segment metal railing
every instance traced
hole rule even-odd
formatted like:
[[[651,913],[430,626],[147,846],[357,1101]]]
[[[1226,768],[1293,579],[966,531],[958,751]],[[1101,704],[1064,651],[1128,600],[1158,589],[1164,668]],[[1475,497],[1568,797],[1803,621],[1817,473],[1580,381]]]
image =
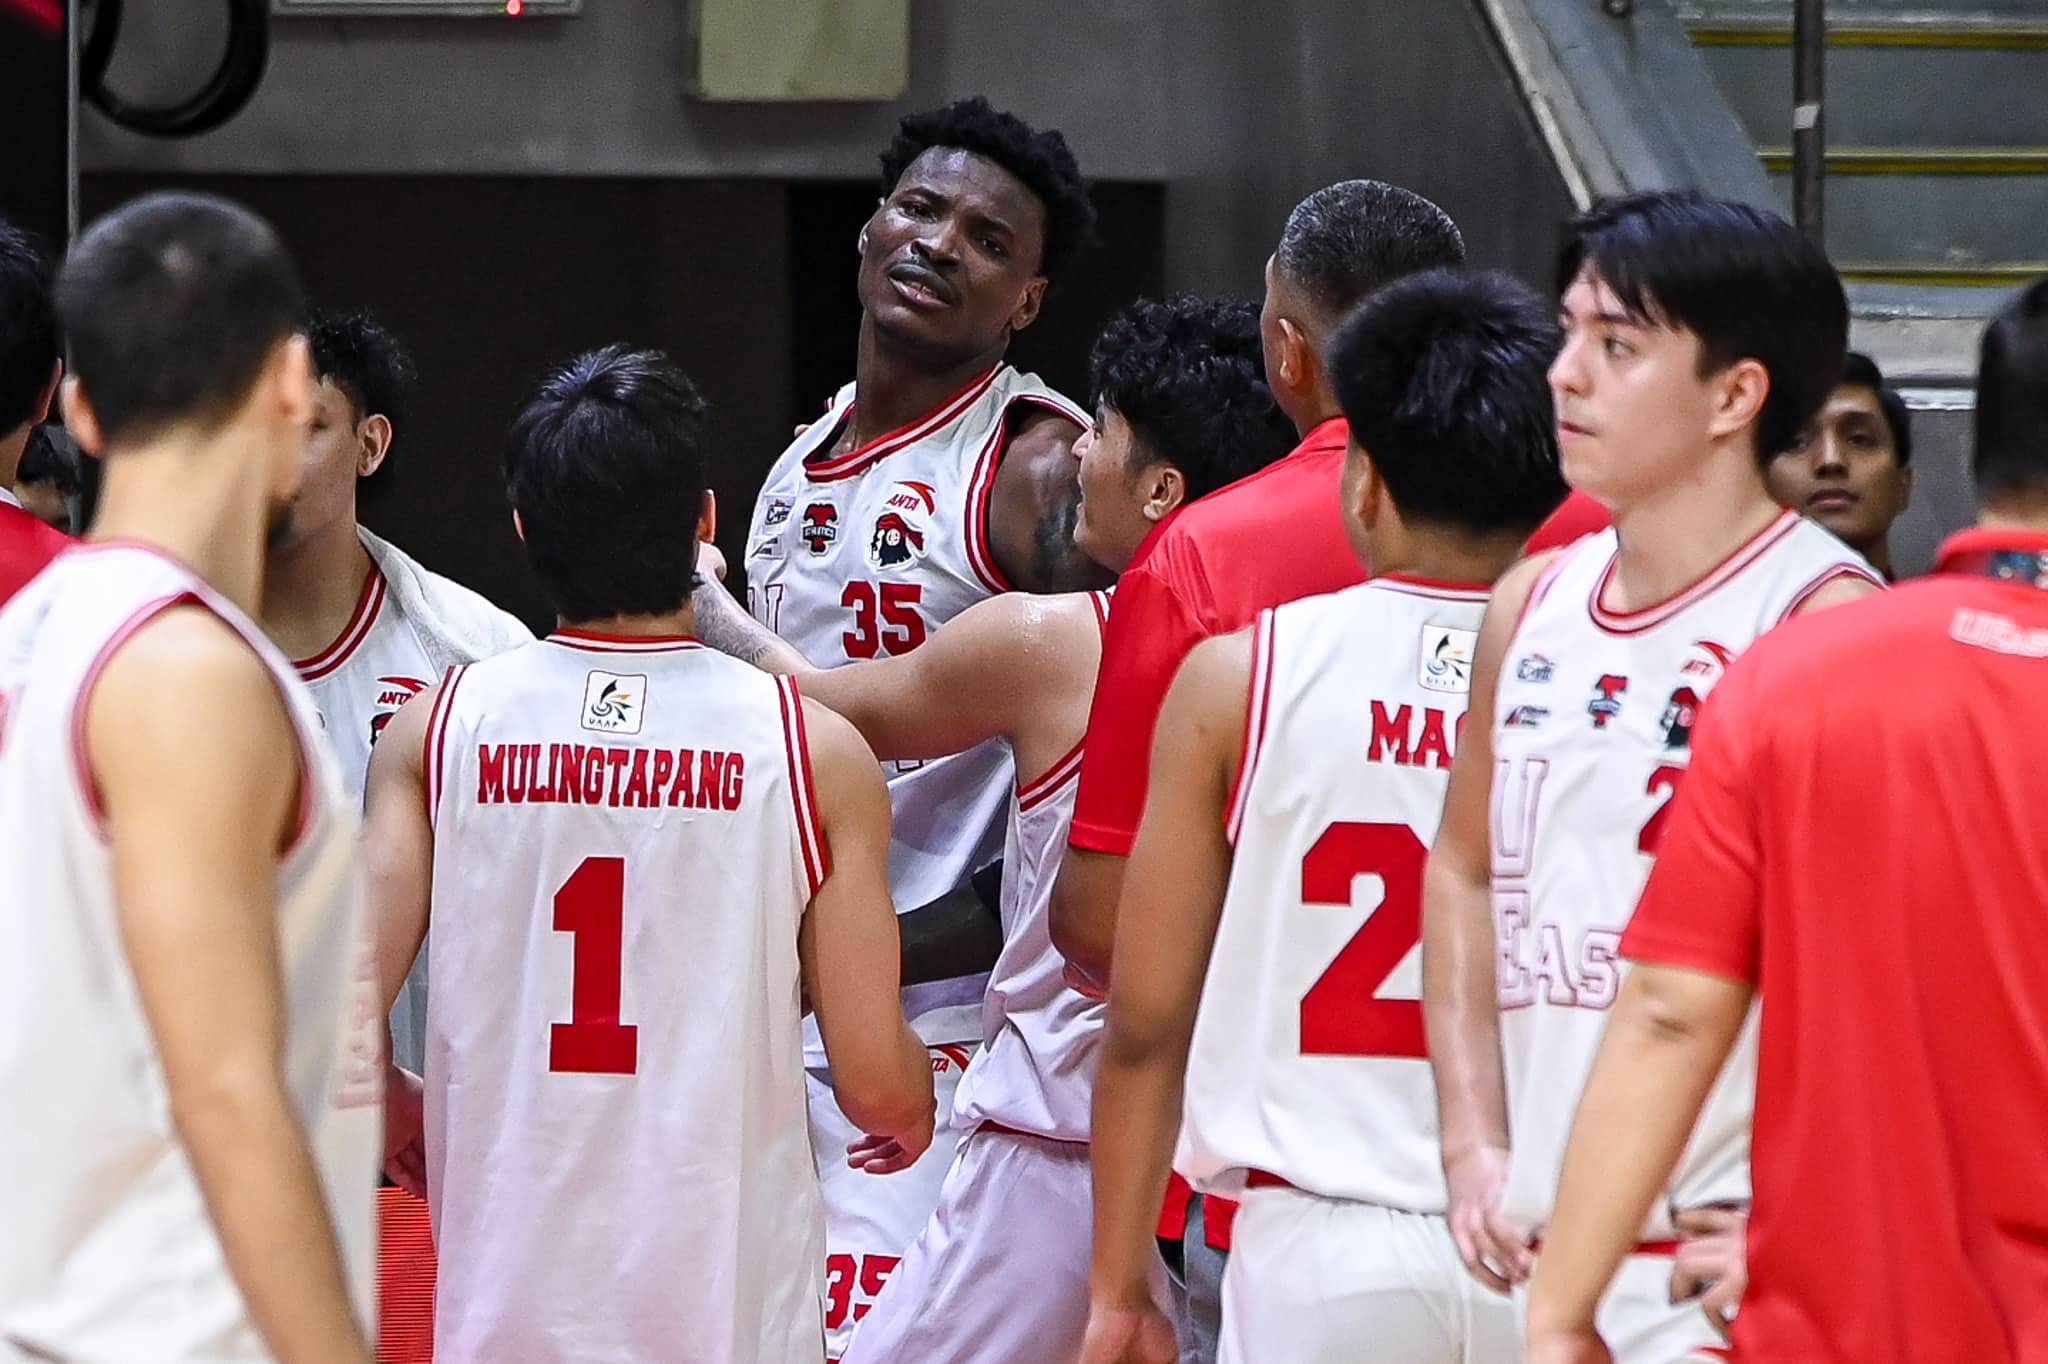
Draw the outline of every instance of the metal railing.
[[[1793,34],[1794,63],[1792,152],[1793,196],[1795,223],[1808,239],[1825,248],[1825,73],[1826,31],[1825,0],[1795,0]]]

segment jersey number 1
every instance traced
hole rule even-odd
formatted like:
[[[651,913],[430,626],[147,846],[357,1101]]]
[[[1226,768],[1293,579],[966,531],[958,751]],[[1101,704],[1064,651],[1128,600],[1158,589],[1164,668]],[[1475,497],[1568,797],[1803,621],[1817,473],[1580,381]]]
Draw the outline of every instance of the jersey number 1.
[[[1300,1044],[1303,1055],[1379,1056],[1421,1058],[1427,1055],[1420,1000],[1377,998],[1377,991],[1420,941],[1422,876],[1427,849],[1411,828],[1404,824],[1337,822],[1325,829],[1302,861],[1301,898],[1306,905],[1352,906],[1354,881],[1361,875],[1377,875],[1383,888],[1380,902],[1300,1001]]]
[[[613,856],[585,858],[553,896],[553,930],[573,934],[572,1021],[550,1025],[549,1071],[560,1073],[634,1074],[637,1069],[637,1026],[620,1023],[623,960],[624,858]]]

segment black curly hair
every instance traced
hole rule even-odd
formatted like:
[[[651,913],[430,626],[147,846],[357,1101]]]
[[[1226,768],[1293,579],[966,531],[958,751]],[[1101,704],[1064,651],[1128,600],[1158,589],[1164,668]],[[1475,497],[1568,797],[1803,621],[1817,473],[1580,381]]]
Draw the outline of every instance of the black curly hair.
[[[376,413],[383,415],[398,429],[417,376],[415,364],[398,339],[367,310],[335,311],[312,309],[305,327],[316,375],[340,388],[355,408],[358,421]]]
[[[881,192],[886,198],[894,189],[907,167],[932,147],[958,148],[990,159],[1021,181],[1042,201],[1046,218],[1040,273],[1050,280],[1093,242],[1097,216],[1080,169],[1062,134],[1056,130],[1038,131],[1016,116],[993,108],[985,97],[973,96],[935,110],[904,116],[888,148],[881,155]]]
[[[1297,443],[1298,434],[1273,397],[1265,382],[1257,305],[1248,302],[1180,295],[1163,302],[1140,299],[1113,315],[1094,344],[1090,362],[1091,395],[1096,411],[1115,410],[1131,427],[1146,457],[1168,460],[1182,471],[1191,501],[1257,470],[1283,455]]]

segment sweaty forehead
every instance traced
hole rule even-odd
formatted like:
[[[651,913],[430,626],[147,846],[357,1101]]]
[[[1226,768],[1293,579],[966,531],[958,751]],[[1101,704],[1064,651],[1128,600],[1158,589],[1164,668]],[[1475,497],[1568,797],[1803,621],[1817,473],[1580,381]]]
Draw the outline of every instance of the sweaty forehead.
[[[918,188],[988,216],[998,218],[1018,232],[1043,235],[1045,208],[1035,193],[1020,179],[991,158],[962,148],[934,147],[927,149],[906,167],[896,189]]]

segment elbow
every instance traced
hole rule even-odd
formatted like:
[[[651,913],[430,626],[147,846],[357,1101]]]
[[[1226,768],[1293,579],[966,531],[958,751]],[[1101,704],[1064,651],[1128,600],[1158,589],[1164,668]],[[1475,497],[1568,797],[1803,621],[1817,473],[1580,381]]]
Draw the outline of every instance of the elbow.
[[[275,1065],[253,1060],[219,1061],[199,1071],[166,1070],[166,1084],[169,1116],[186,1147],[194,1153],[217,1149],[232,1150],[243,1144],[246,1133],[278,1108],[289,1108],[282,1075]]]
[[[864,1132],[893,1135],[930,1128],[934,1120],[935,1103],[929,1055],[921,1043],[891,1070],[867,1076],[843,1077],[835,1073],[835,1098],[844,1116]]]

